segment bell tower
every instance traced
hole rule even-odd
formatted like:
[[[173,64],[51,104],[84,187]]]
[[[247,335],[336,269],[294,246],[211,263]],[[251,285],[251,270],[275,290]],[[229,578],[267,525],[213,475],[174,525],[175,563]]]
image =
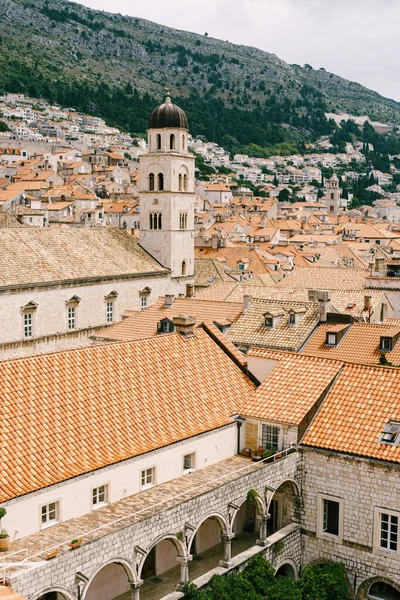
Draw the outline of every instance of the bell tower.
[[[194,157],[188,150],[188,124],[185,112],[171,102],[168,95],[165,102],[153,110],[149,120],[148,137],[148,153],[140,156],[140,243],[143,248],[165,267],[171,269],[171,278],[185,282],[193,281],[194,273]]]

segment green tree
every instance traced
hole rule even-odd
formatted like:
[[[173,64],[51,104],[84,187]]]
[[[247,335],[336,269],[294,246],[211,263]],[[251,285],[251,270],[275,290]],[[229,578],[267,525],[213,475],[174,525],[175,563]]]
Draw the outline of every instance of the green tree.
[[[346,600],[349,593],[349,584],[343,563],[329,563],[305,568],[301,580],[300,585],[302,592],[302,600]]]

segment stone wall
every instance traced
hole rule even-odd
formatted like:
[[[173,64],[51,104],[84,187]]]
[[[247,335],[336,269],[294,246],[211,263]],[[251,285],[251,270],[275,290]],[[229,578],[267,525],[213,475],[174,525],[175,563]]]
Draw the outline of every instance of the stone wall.
[[[303,565],[333,560],[343,562],[346,566],[351,586],[359,599],[365,597],[365,582],[371,578],[387,581],[400,586],[400,541],[397,553],[380,549],[377,522],[377,508],[400,512],[400,473],[398,465],[385,465],[376,461],[354,459],[356,458],[306,450],[303,454],[303,475],[307,484],[303,483],[302,511],[303,541]],[[318,499],[321,494],[343,499],[343,538],[340,543],[332,537],[319,533],[317,528],[318,508]]]
[[[299,453],[294,453],[255,471],[251,471],[229,482],[158,512],[149,511],[149,516],[140,521],[126,526],[85,544],[78,549],[60,554],[55,559],[34,564],[34,568],[23,569],[10,575],[10,582],[13,589],[33,600],[37,600],[45,591],[56,590],[63,592],[67,600],[75,599],[77,594],[76,573],[81,572],[89,578],[89,584],[100,568],[114,561],[124,565],[129,579],[133,581],[140,581],[141,570],[145,557],[138,553],[138,547],[148,553],[153,546],[163,539],[171,539],[175,545],[180,556],[188,556],[188,549],[197,530],[204,521],[211,516],[217,518],[221,526],[222,533],[229,536],[236,511],[230,502],[239,507],[245,500],[249,489],[257,489],[260,498],[259,510],[265,514],[266,510],[266,485],[276,489],[285,480],[294,480],[300,482]],[[181,541],[175,536],[178,531],[185,531],[187,535],[186,540]],[[188,523],[193,526],[193,530],[187,528]],[[297,550],[294,557],[299,558]]]

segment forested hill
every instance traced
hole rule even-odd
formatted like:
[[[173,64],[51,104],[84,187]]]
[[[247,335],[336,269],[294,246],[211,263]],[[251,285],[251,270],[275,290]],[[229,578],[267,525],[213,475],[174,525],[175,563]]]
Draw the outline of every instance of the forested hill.
[[[314,138],[332,131],[333,125],[324,118],[325,111],[367,114],[371,119],[393,124],[400,124],[400,104],[319,68],[287,64],[273,54],[200,35],[176,30],[144,20],[96,11],[65,0],[0,0],[0,92],[21,92],[104,117],[109,123],[118,125],[132,132],[141,133],[146,131],[148,113],[162,99],[166,85],[174,98],[189,114],[191,133],[201,134],[228,147],[253,143],[264,147],[280,142]]]

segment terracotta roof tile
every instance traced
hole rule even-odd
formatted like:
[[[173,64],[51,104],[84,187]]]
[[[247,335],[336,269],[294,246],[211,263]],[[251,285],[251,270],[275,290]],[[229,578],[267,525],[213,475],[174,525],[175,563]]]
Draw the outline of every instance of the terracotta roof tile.
[[[242,371],[204,329],[197,329],[194,336],[186,339],[178,333],[124,344],[107,344],[27,358],[0,362],[0,386],[2,397],[2,418],[0,422],[0,436],[3,442],[3,463],[8,466],[3,472],[0,502],[52,485],[65,480],[231,423],[231,415],[237,413],[237,399],[246,400],[255,388]]]

